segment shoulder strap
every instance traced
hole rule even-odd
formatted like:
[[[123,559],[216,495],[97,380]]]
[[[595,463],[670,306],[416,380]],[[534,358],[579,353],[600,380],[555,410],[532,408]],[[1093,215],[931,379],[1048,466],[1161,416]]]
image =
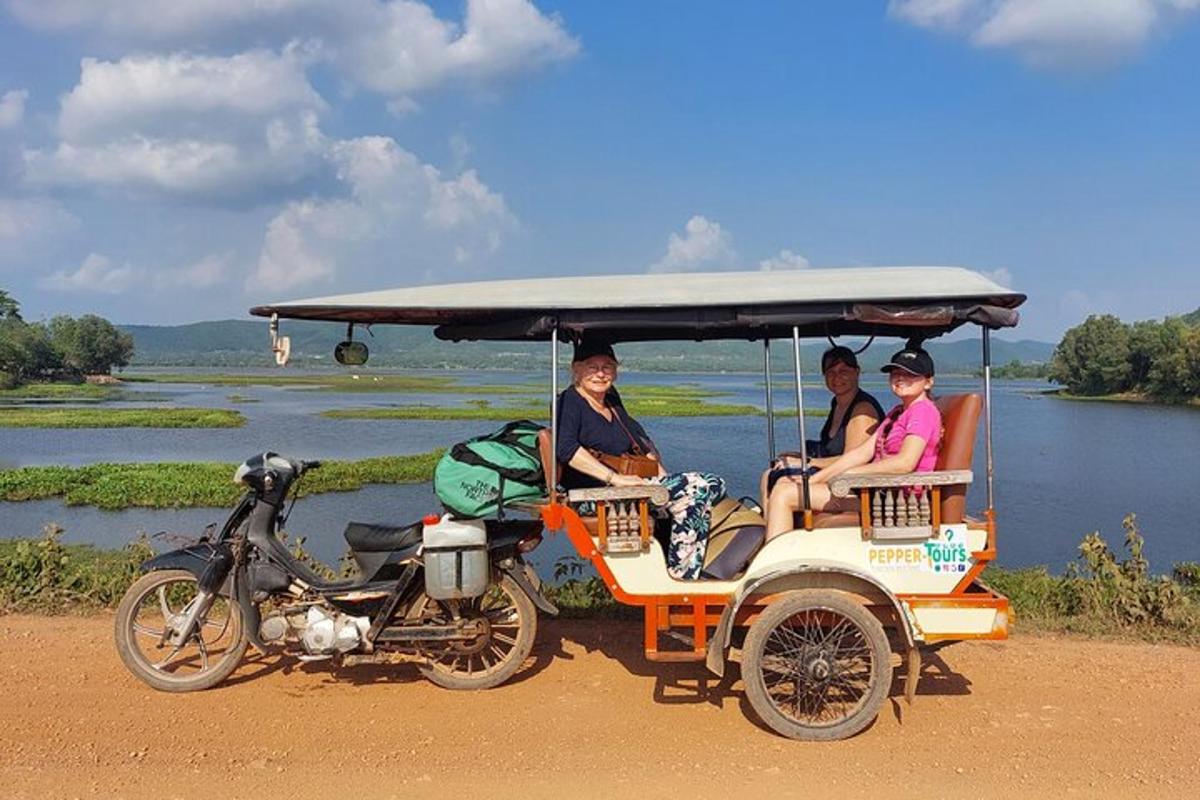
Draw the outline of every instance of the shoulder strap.
[[[623,406],[617,407],[610,405],[606,404],[613,416],[627,436],[630,440],[631,444],[631,452],[636,455],[645,455],[645,448],[631,432],[622,418]]]

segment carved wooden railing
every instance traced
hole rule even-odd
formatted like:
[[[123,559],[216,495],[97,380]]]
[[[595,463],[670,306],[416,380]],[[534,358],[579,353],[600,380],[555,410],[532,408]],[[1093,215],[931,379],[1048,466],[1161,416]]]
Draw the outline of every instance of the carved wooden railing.
[[[829,482],[832,496],[844,498],[858,492],[860,503],[860,514],[864,538],[893,539],[929,538],[940,528],[941,487],[970,484],[974,478],[971,470],[948,470],[897,475],[846,475],[837,477]],[[915,492],[910,490],[917,486],[923,487],[923,491]]]
[[[649,512],[649,504],[660,505],[667,504],[668,494],[666,488],[658,485],[612,487],[571,490],[568,494],[568,502],[573,505],[584,502],[593,502],[596,506],[598,548],[601,553],[637,552],[648,550],[653,532],[653,525]]]

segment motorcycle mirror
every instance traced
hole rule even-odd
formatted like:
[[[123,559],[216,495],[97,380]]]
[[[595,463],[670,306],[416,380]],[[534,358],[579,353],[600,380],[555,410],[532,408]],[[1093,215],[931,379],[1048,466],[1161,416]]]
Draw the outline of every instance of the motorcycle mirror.
[[[366,345],[362,342],[344,341],[335,346],[334,354],[335,360],[340,364],[350,366],[359,366],[366,363],[369,355],[369,351]]]

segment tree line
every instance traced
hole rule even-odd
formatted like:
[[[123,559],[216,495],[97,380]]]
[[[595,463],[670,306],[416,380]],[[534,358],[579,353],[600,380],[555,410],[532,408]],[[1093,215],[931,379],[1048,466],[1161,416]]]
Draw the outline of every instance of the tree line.
[[[1183,402],[1200,397],[1200,323],[1200,310],[1181,317],[1170,317],[1160,321],[1143,321],[1127,323],[1112,315],[1093,315],[1081,324],[1068,330],[1054,352],[1050,366],[1050,378],[1061,384],[1072,394],[1095,396],[1127,393],[1167,402]]]
[[[91,314],[75,318],[65,315],[55,316],[47,322],[27,322],[21,317],[19,303],[7,292],[0,288],[0,388],[10,388],[34,380],[77,380],[86,375],[111,373],[112,368],[128,365],[134,349],[132,337],[118,329],[107,320]]]

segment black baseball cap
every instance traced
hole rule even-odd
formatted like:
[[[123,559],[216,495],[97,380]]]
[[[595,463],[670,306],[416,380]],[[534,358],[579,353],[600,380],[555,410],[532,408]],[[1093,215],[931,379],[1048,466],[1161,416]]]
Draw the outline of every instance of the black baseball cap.
[[[907,347],[894,354],[888,364],[882,367],[883,372],[890,372],[895,369],[899,369],[921,377],[933,377],[935,373],[933,360],[925,350],[915,347]]]
[[[607,341],[602,339],[585,339],[575,345],[574,353],[572,363],[584,361],[592,357],[601,355],[609,357],[614,361],[618,361],[611,344]]]
[[[859,369],[859,365],[855,353],[849,348],[845,346],[835,345],[824,352],[821,361],[821,370],[823,374],[836,364],[840,362],[853,369]]]

